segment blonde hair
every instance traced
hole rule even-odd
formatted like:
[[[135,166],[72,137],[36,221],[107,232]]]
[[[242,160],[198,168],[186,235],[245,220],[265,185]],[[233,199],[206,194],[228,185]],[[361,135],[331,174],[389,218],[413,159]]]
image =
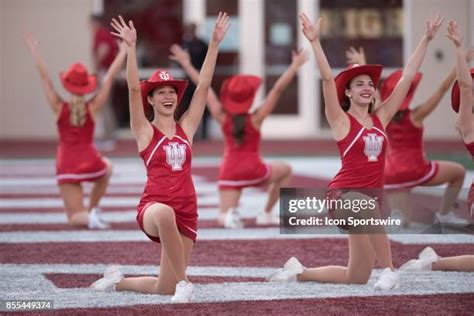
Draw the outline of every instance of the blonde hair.
[[[70,124],[75,127],[80,127],[84,125],[86,120],[86,108],[85,104],[84,97],[79,95],[73,95],[70,104],[69,102],[70,118]]]

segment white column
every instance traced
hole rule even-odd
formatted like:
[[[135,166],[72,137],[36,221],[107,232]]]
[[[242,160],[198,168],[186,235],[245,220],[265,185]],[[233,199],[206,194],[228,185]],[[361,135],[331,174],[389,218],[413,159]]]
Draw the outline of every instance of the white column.
[[[95,14],[99,15],[103,13],[104,10],[103,5],[103,0],[92,0],[92,13]]]
[[[240,0],[238,6],[239,24],[240,28],[239,32],[240,40],[240,72],[263,76],[265,67],[263,58],[264,54],[264,1],[258,0]]]
[[[412,0],[403,0],[402,6],[403,6],[404,15],[403,44],[403,65],[405,65],[412,53],[413,49],[413,4]]]
[[[239,30],[240,51],[239,64],[240,74],[250,74],[262,77],[263,78],[265,70],[264,51],[264,1],[258,0],[240,0],[238,4]],[[260,105],[264,97],[264,93],[263,89],[259,89],[254,102],[254,107]]]
[[[205,30],[204,27],[206,15],[205,8],[206,8],[205,4],[205,0],[183,0],[183,19],[184,23],[188,23],[192,22],[197,24],[197,34],[202,37]]]
[[[323,106],[319,101],[320,89],[319,81],[320,75],[315,62],[313,51],[309,42],[301,31],[301,24],[298,17],[297,24],[298,47],[306,48],[309,58],[308,62],[302,66],[298,76],[299,82],[298,88],[299,102],[299,115],[302,121],[302,126],[304,129],[304,136],[315,137],[319,138],[321,133],[320,120],[320,107]],[[310,19],[315,20],[319,15],[319,1],[305,0],[298,0],[297,13],[298,14],[302,12],[306,13]]]
[[[469,47],[470,47],[474,46],[474,0],[470,0],[469,5],[469,10],[470,14],[469,15],[469,27],[470,39],[470,43]]]

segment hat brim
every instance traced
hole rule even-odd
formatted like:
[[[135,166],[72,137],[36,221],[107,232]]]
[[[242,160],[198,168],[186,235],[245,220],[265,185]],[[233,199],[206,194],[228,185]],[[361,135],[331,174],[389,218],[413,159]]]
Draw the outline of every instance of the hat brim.
[[[257,92],[263,80],[259,77],[251,75],[238,75],[241,77],[245,77],[249,84],[253,88],[252,95],[244,101],[239,101],[233,100],[230,96],[228,92],[228,86],[230,82],[233,77],[226,79],[223,83],[221,89],[220,98],[223,106],[226,112],[233,115],[244,114],[248,113],[254,101]]]
[[[457,79],[453,85],[451,92],[451,105],[453,110],[457,113],[459,112],[460,102],[460,90],[459,85]],[[474,68],[470,68],[471,78],[474,78]]]
[[[383,82],[380,90],[381,94],[381,102],[385,101],[391,94],[398,83],[403,73],[403,69],[398,69],[390,74]],[[416,90],[421,80],[422,76],[422,72],[417,72],[414,79],[404,100],[399,108],[399,112],[400,111],[406,110],[409,106],[414,96]]]
[[[173,79],[173,80],[162,81],[158,82],[142,81],[140,84],[142,98],[142,102],[145,113],[147,110],[149,105],[147,98],[148,94],[155,89],[164,86],[172,86],[176,89],[177,97],[177,105],[179,106],[180,102],[183,97],[188,84],[188,80]]]
[[[363,65],[351,68],[344,70],[337,75],[335,79],[336,86],[338,97],[339,102],[342,103],[345,97],[345,93],[346,87],[354,77],[364,74],[368,75],[372,80],[375,87],[377,87],[382,72],[383,66],[376,64],[372,64],[368,65]]]
[[[92,92],[96,89],[97,85],[97,79],[95,75],[92,75],[88,76],[88,81],[87,85],[80,85],[80,86],[72,84],[66,80],[66,76],[65,72],[61,72],[60,75],[60,79],[65,89],[70,92],[74,94],[82,95],[87,94]]]

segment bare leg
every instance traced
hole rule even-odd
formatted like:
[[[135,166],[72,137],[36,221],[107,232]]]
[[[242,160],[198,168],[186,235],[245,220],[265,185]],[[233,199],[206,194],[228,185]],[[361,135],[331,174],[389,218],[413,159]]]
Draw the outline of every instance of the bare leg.
[[[394,269],[392,261],[390,242],[383,226],[377,225],[369,225],[359,228],[353,228],[359,231],[368,232],[368,239],[377,261],[381,266],[383,268],[389,268]],[[366,208],[357,213],[357,217],[364,219],[370,219],[372,218],[377,219],[381,218],[379,206],[376,204],[375,208]],[[346,199],[362,201],[365,200],[368,202],[373,198],[367,195],[357,192],[348,192],[341,198]]]
[[[112,166],[109,160],[105,158],[103,158],[103,159],[107,166],[107,174],[95,181],[89,197],[89,209],[91,209],[99,205],[100,200],[106,192],[107,187],[109,182],[109,180],[112,174]]]
[[[382,268],[389,268],[394,271],[394,268],[392,260],[391,247],[389,239],[384,227],[379,225],[377,226],[367,226],[366,230],[370,232],[368,235],[370,243],[375,255],[376,260]],[[377,205],[376,209],[371,210],[367,213],[366,217],[381,218],[379,206]]]
[[[149,294],[153,294],[170,295],[174,294],[176,284],[178,281],[173,271],[170,260],[164,250],[162,250],[160,262],[160,269],[158,277],[141,277],[125,278],[116,284],[116,291],[131,291]],[[181,234],[180,237],[184,246],[184,255],[186,263],[186,268],[189,264],[193,246],[193,241]]]
[[[220,225],[224,225],[225,219],[226,216],[230,208],[233,208],[238,206],[241,194],[241,190],[237,189],[220,189],[219,192],[219,207],[218,224]]]
[[[456,202],[459,193],[462,187],[465,175],[465,168],[461,165],[457,163],[445,161],[438,161],[439,165],[439,169],[437,175],[425,184],[425,186],[434,186],[446,183],[448,184],[443,199],[441,209],[441,214],[446,214],[452,209],[454,202]]]
[[[89,215],[87,210],[83,204],[83,198],[84,196],[82,188],[80,184],[67,183],[59,185],[60,193],[64,203],[69,224],[73,226],[82,227],[87,227],[89,220]]]
[[[437,271],[457,271],[470,272],[474,272],[474,255],[461,255],[463,256],[458,256],[441,258],[437,261],[432,264],[432,270]]]
[[[166,258],[170,261],[174,275],[178,281],[185,280],[187,281],[186,272],[186,263],[184,253],[184,247],[176,223],[174,211],[172,208],[167,205],[160,203],[155,203],[146,209],[143,219],[144,228],[147,234],[159,237],[162,245],[162,251],[166,254]]]
[[[408,188],[407,190],[387,191],[390,192],[386,194],[389,205],[391,210],[400,210],[403,218],[404,226],[407,227],[411,224],[412,220],[412,214],[411,209],[409,205],[410,190]]]
[[[387,234],[369,234],[369,239],[374,251],[377,261],[382,268],[390,268],[394,270],[392,259],[391,248],[389,239]]]
[[[309,268],[297,276],[298,281],[315,281],[329,283],[366,284],[370,277],[374,265],[375,257],[367,234],[349,234],[348,240],[349,246],[349,262],[347,267],[339,266],[330,266],[315,268]]]
[[[271,213],[273,208],[279,197],[280,193],[279,191],[281,187],[286,185],[290,182],[292,173],[291,167],[287,163],[276,162],[274,163],[270,163],[272,169],[271,176],[267,181],[269,185],[268,190],[268,199],[264,209],[265,213]]]

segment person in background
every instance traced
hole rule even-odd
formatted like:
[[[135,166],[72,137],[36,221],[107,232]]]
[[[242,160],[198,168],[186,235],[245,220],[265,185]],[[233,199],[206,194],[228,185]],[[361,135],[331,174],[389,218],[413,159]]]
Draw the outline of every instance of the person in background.
[[[102,15],[92,14],[89,19],[93,41],[91,54],[95,72],[100,83],[118,53],[119,49],[116,39],[110,34],[110,29],[104,25],[104,18]],[[105,151],[110,151],[115,148],[116,136],[116,132],[118,125],[117,118],[111,99],[107,99],[106,103],[103,107],[99,115],[100,131],[99,141],[97,143],[98,148]],[[112,82],[111,95],[113,95],[114,84]]]
[[[474,117],[473,113],[474,105],[473,91],[474,87],[473,81],[474,75],[474,67],[470,71],[467,63],[465,53],[462,46],[463,39],[456,21],[449,21],[447,29],[447,36],[453,42],[454,46],[456,65],[457,80],[453,86],[451,94],[452,107],[454,111],[458,113],[458,118],[457,127],[461,135],[463,142],[473,158],[474,156]],[[441,257],[431,247],[427,247],[419,253],[418,259],[414,259],[410,260],[401,266],[399,270],[410,271],[453,271],[474,272],[474,255],[463,255],[447,257]],[[472,204],[473,190],[474,184],[470,190],[467,204],[470,211]],[[470,216],[474,215],[471,210]]]
[[[208,47],[206,43],[197,35],[197,25],[194,23],[186,23],[183,27],[182,47],[189,52],[190,61],[195,69],[200,70],[204,61]],[[184,95],[179,109],[177,115],[178,117],[187,111],[196,87],[194,82],[188,77],[186,78],[190,81]],[[206,140],[208,136],[209,111],[207,106],[204,111],[203,118],[199,127],[196,140]]]
[[[106,103],[109,96],[113,81],[123,65],[126,53],[124,44],[120,45],[120,49],[103,78],[102,84],[95,95],[88,100],[84,96],[96,90],[97,78],[89,73],[82,63],[73,63],[67,71],[60,74],[61,81],[65,89],[71,93],[70,101],[66,101],[61,98],[54,88],[42,56],[39,50],[39,41],[30,33],[24,33],[24,39],[30,51],[39,73],[43,89],[49,104],[56,117],[56,121],[59,135],[59,143],[56,160],[56,178],[65,207],[69,224],[80,227],[87,227],[91,229],[103,229],[109,227],[100,217],[99,201],[106,192],[112,170],[111,162],[99,154],[93,144],[93,136],[97,114]],[[83,205],[84,194],[81,182],[94,182],[89,198],[88,208]]]
[[[291,176],[291,167],[285,162],[263,163],[260,152],[260,130],[265,120],[272,112],[285,89],[296,75],[298,70],[307,60],[307,54],[303,51],[292,53],[292,63],[280,77],[269,92],[261,106],[251,113],[249,111],[254,101],[255,94],[261,83],[261,79],[255,76],[247,75],[236,75],[225,80],[221,89],[220,100],[211,88],[206,102],[212,116],[220,124],[225,140],[224,158],[221,164],[219,179],[219,209],[218,224],[228,228],[239,228],[243,227],[238,208],[239,202],[243,188],[264,185],[268,185],[268,199],[264,209],[256,218],[257,225],[279,224],[279,218],[272,215],[272,210],[279,197],[279,188],[289,183]],[[176,44],[169,48],[172,54],[170,58],[177,61],[195,83],[198,78],[198,70],[191,64],[189,54]]]

